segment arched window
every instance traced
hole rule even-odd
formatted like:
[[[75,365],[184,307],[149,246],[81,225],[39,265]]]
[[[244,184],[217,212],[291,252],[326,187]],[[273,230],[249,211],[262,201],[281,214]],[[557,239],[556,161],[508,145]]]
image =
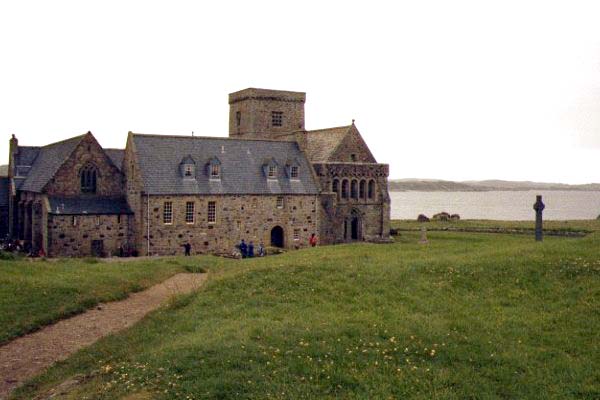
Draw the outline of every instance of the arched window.
[[[89,164],[85,166],[80,170],[80,186],[81,192],[86,193],[96,193],[97,175],[97,171],[94,165]]]
[[[369,199],[373,199],[375,196],[375,182],[374,180],[370,180],[368,184],[368,197]]]
[[[351,197],[354,199],[358,199],[358,181],[356,180],[352,180],[351,183]]]
[[[359,198],[361,199],[365,199],[366,197],[366,182],[365,180],[361,180],[359,184]]]
[[[342,180],[341,192],[341,196],[343,199],[347,199],[349,196],[349,182],[347,179],[343,179],[345,180]]]
[[[336,193],[338,198],[339,198],[339,181],[337,178],[333,180],[332,185],[332,192]]]

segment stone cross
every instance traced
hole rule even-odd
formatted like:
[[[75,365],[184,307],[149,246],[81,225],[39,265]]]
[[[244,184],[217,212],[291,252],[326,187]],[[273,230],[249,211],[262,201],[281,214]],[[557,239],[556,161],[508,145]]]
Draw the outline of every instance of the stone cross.
[[[424,226],[422,226],[421,229],[421,238],[419,242],[421,244],[428,244],[427,233],[427,228]]]
[[[542,196],[537,194],[536,198],[536,202],[533,207],[536,212],[535,235],[536,241],[543,241],[543,232],[542,230],[543,226],[542,213],[545,207],[544,203],[542,201]]]

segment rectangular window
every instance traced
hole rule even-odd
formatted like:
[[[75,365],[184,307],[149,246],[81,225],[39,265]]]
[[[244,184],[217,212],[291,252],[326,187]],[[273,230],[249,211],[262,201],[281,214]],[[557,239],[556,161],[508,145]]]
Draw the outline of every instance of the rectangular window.
[[[173,215],[172,202],[164,202],[163,207],[163,223],[166,224],[172,224],[173,220]]]
[[[195,203],[193,202],[186,202],[185,218],[185,222],[189,224],[193,224],[194,222],[195,207]]]
[[[184,175],[187,177],[189,177],[193,176],[193,165],[185,165],[185,171]]]
[[[241,111],[237,111],[236,114],[236,126],[238,126],[238,128],[241,124]]]
[[[208,203],[207,218],[208,223],[212,224],[216,223],[216,202],[214,201],[209,201]]]
[[[120,224],[121,224],[121,217],[120,213],[117,217],[117,223]]]
[[[293,240],[296,241],[300,240],[300,229],[296,229],[298,228],[294,229],[293,234]]]
[[[277,173],[277,167],[274,165],[269,165],[268,168],[268,178],[271,179],[276,179]]]
[[[277,111],[272,111],[272,126],[277,127],[281,127],[283,124],[283,112]]]
[[[217,164],[212,164],[210,168],[210,178],[213,179],[219,179],[220,173],[220,166]]]
[[[282,196],[278,196],[276,199],[276,208],[281,209],[285,208],[284,207],[284,197]]]
[[[290,175],[292,179],[297,179],[299,176],[299,167],[297,166],[292,166],[290,170]]]
[[[96,216],[96,226],[99,226],[101,224],[101,220],[100,216]]]
[[[77,224],[77,218],[76,216],[72,216],[72,226],[76,226]]]

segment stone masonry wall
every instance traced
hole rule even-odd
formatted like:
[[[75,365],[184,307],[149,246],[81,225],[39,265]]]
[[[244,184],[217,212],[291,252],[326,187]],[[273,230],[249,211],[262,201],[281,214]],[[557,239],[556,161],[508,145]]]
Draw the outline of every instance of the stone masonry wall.
[[[284,206],[281,210],[276,207],[277,196],[245,195],[233,196],[150,196],[150,254],[170,255],[183,253],[183,244],[190,242],[193,254],[211,253],[222,254],[231,254],[235,246],[244,238],[246,242],[253,241],[256,247],[262,242],[266,246],[270,246],[271,230],[276,226],[281,226],[284,231],[285,248],[294,248],[307,247],[310,235],[317,232],[317,197],[308,195],[284,196]],[[163,203],[170,200],[173,204],[173,224],[163,224]],[[195,202],[195,220],[192,225],[185,222],[185,214],[186,202]],[[210,225],[207,221],[208,201],[215,201],[217,213],[216,223]],[[147,242],[139,249],[141,255],[147,255]],[[143,224],[144,240],[147,240],[146,231],[147,227],[145,218]],[[142,198],[143,210],[147,208],[147,197]],[[294,230],[298,230],[299,239],[294,241]]]
[[[45,192],[50,196],[80,196],[80,183],[79,170],[88,163],[93,163],[98,169],[96,196],[118,196],[123,194],[122,185],[122,176],[118,168],[110,163],[103,150],[93,136],[88,133],[82,140],[76,148],[70,158],[62,165],[46,187]]]
[[[273,134],[278,134],[288,132],[296,131],[304,129],[304,102],[296,101],[288,101],[275,99],[249,98],[249,99],[238,101],[230,104],[229,127],[229,137],[235,137],[254,138],[265,139],[274,138]],[[278,111],[283,112],[282,126],[272,126],[272,111]],[[237,125],[237,112],[240,112],[240,126]]]
[[[119,254],[119,247],[128,245],[129,215],[121,215],[119,223],[119,215],[54,215],[50,214],[48,218],[48,255],[54,257],[79,257],[92,255],[92,240],[103,240],[104,256],[115,256]]]
[[[321,225],[320,229],[321,243],[330,244],[351,241],[349,226],[353,215],[358,215],[360,221],[359,236],[358,240],[377,241],[389,238],[390,218],[390,201],[387,184],[388,166],[384,164],[362,163],[330,163],[326,164],[312,164],[323,191],[321,195],[320,219]],[[372,197],[368,198],[368,185],[369,181],[374,181],[374,192]],[[347,182],[348,197],[344,198],[341,194],[343,181]],[[352,198],[352,180],[357,183],[357,198]],[[336,179],[338,183],[337,194],[334,190],[333,183]],[[360,189],[360,182],[364,182],[364,189],[362,195]]]

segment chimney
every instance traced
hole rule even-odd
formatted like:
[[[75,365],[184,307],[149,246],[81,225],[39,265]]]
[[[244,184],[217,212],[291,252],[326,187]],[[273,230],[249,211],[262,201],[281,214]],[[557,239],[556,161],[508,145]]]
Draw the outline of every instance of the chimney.
[[[18,153],[18,140],[14,134],[12,134],[12,136],[9,142],[9,165],[8,176],[10,177],[14,176],[13,171],[15,168],[15,158]]]

